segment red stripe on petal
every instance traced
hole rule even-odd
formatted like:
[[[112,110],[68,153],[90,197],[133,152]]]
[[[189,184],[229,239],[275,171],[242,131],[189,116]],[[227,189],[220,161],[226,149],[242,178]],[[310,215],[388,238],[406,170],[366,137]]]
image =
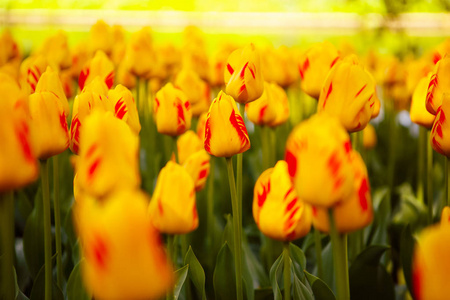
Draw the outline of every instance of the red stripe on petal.
[[[105,79],[105,83],[107,86],[109,90],[113,85],[114,81],[114,71],[111,71],[107,76]]]
[[[338,60],[339,58],[339,56],[337,57],[332,61],[330,65],[330,69],[333,67]]]
[[[210,148],[211,133],[210,122],[210,115],[208,112],[207,117],[207,119],[205,125],[205,132],[204,145],[204,149],[209,153],[211,153]]]
[[[367,84],[366,84],[356,93],[355,98],[359,96],[364,89],[366,88]],[[371,99],[370,97],[369,100]]]
[[[297,159],[293,153],[288,150],[287,149],[285,156],[285,161],[287,162],[288,166],[288,171],[290,176],[293,177],[295,176],[297,168]]]
[[[231,124],[235,129],[238,135],[241,142],[241,146],[243,147],[249,142],[248,139],[248,135],[247,130],[245,126],[245,124],[241,116],[233,110],[231,113],[229,120]]]
[[[248,64],[248,62],[246,62],[246,63],[242,69],[240,73],[240,77],[243,78],[244,78],[245,74],[245,69],[247,68]]]
[[[358,191],[359,202],[363,212],[367,211],[368,207],[368,204],[367,193],[370,193],[370,189],[366,178],[364,178],[361,183],[361,185]]]
[[[80,90],[83,90],[86,81],[89,76],[90,71],[89,68],[86,68],[82,70],[80,74],[78,83],[79,85]]]
[[[230,64],[227,64],[227,69],[230,74],[230,75],[234,73],[234,69],[232,68]]]
[[[101,160],[99,157],[98,159],[94,161],[91,165],[88,170],[88,180],[91,180],[97,169],[101,161]]]

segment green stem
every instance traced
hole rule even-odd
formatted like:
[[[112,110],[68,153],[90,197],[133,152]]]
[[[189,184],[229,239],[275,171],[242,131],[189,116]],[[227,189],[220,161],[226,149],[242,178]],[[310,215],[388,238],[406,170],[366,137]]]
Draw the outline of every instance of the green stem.
[[[450,195],[449,191],[450,181],[450,164],[449,157],[446,157],[446,163],[447,167],[446,172],[445,172],[447,176],[446,187],[446,192],[447,198],[446,205],[449,206],[450,206]]]
[[[333,209],[329,209],[330,233],[332,244],[334,265],[335,269],[335,276],[337,288],[337,299],[344,300],[349,300],[350,298],[348,270],[347,247],[347,234],[340,234],[337,230],[334,215]]]
[[[238,210],[238,214],[239,228],[242,228],[242,200],[243,194],[242,196],[243,191],[242,186],[242,177],[243,153],[239,153],[238,155],[237,153],[236,174],[236,188],[237,192]],[[242,116],[243,121],[245,121],[245,105],[240,103],[239,107],[241,116]]]
[[[172,257],[173,263],[176,269],[178,268],[178,253],[179,235],[174,235],[173,240],[173,245],[171,249],[172,253]]]
[[[140,95],[140,86],[141,82],[140,81],[140,77],[138,76],[136,76],[136,84],[135,88],[136,96],[136,103],[138,111],[139,112],[141,112],[141,108]],[[141,115],[140,113],[139,115]]]
[[[169,261],[176,267],[175,260],[173,256],[174,252],[173,250],[174,248],[174,235],[169,234],[168,236],[167,234],[167,256]],[[174,292],[172,288],[170,288],[167,293],[166,295],[166,299],[168,300],[172,300],[174,297]]]
[[[277,159],[276,142],[276,138],[275,129],[271,127],[268,127],[269,147],[269,155],[270,155],[269,159],[269,163],[270,163],[269,167],[273,167],[276,163]]]
[[[424,156],[425,148],[425,143],[427,142],[426,137],[426,128],[420,125],[419,130],[418,152],[418,166],[417,187],[417,198],[422,204],[424,200],[424,164],[425,160]]]
[[[179,163],[178,149],[177,144],[177,138],[179,137],[175,136],[173,138],[173,149],[175,156],[175,162],[178,163]]]
[[[283,246],[284,262],[284,298],[285,300],[289,300],[291,299],[290,295],[291,285],[290,261],[290,255],[289,242],[284,242]]]
[[[213,249],[214,241],[215,216],[214,215],[214,188],[215,164],[214,157],[210,157],[210,172],[208,180],[207,195],[207,229],[206,227],[207,233],[208,242],[209,246],[208,249]],[[213,256],[211,254],[210,258],[213,260]]]
[[[427,135],[427,195],[428,217],[428,223],[431,224],[433,223],[433,151],[431,147],[430,138],[431,132],[432,131],[428,130]]]
[[[53,177],[54,199],[54,207],[55,229],[55,238],[57,257],[56,255],[57,277],[57,283],[58,287],[62,289],[63,280],[62,257],[61,227],[60,202],[59,177],[58,154],[53,157]]]
[[[232,204],[233,218],[234,242],[234,254],[236,277],[236,286],[237,300],[243,300],[242,277],[242,267],[241,244],[241,232],[240,223],[239,216],[240,218],[239,209],[238,198],[236,194],[236,189],[234,175],[232,158],[226,158],[230,191]]]
[[[48,160],[41,160],[41,178],[43,197],[43,203],[44,239],[44,246],[45,268],[45,300],[52,300],[52,260],[51,262],[52,254],[52,244],[51,221],[51,209],[49,193],[48,165]]]
[[[184,262],[184,259],[188,250],[188,247],[187,234],[182,234],[184,235],[180,235],[181,252],[182,258]]]
[[[261,135],[262,157],[262,159],[263,171],[269,168],[270,167],[269,156],[269,141],[267,128],[266,126],[262,126],[260,127]]]
[[[12,191],[0,195],[0,216],[1,244],[3,248],[2,270],[2,284],[0,284],[1,290],[0,298],[3,299],[10,300],[14,299],[15,293],[15,287],[13,270],[14,262],[14,230],[15,226],[14,219],[14,196]]]
[[[314,230],[315,248],[316,254],[316,258],[318,273],[317,273],[319,278],[323,279],[323,271],[322,252],[322,244],[321,239],[320,232],[316,227]]]

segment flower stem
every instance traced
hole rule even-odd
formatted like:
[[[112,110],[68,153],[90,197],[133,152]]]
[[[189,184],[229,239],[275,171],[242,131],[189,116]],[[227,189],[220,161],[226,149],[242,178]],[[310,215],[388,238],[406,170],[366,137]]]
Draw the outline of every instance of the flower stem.
[[[334,265],[335,269],[335,276],[337,288],[337,299],[344,300],[349,300],[350,298],[348,271],[347,246],[347,234],[340,234],[337,229],[334,217],[334,213],[333,209],[329,209],[330,233],[332,244]]]
[[[4,194],[0,194],[0,216],[1,244],[3,248],[2,270],[2,282],[0,285],[1,289],[0,298],[8,300],[14,299],[15,291],[15,287],[13,271],[14,261],[14,239],[15,241],[14,232],[14,196],[12,191]]]
[[[283,268],[284,274],[284,298],[285,300],[289,300],[291,299],[290,295],[291,285],[290,261],[290,251],[289,247],[290,243],[287,241],[288,242],[284,242],[283,246],[284,260],[284,270]]]
[[[175,259],[173,256],[174,250],[173,252],[174,246],[174,235],[170,234],[168,235],[167,236],[167,258],[170,263],[171,263],[176,267]],[[172,300],[174,297],[173,292],[174,294],[173,288],[170,288],[167,293],[166,295],[166,299],[168,300]]]
[[[321,239],[320,232],[316,227],[314,230],[315,248],[316,254],[316,258],[318,273],[317,273],[319,278],[323,279],[323,271],[322,252],[322,244]]]
[[[450,194],[449,190],[450,182],[450,161],[449,157],[446,157],[446,163],[447,167],[446,172],[445,172],[447,176],[446,187],[447,202],[446,203],[447,206],[450,206]]]
[[[420,125],[419,130],[418,152],[418,157],[417,190],[417,198],[422,204],[424,200],[424,178],[423,174],[424,170],[424,164],[425,160],[424,155],[426,145],[424,144],[427,142],[426,135],[426,128]]]
[[[242,175],[243,157],[243,153],[239,153],[238,155],[237,153],[236,174],[236,181],[237,199],[238,209],[237,213],[238,213],[239,228],[242,228],[242,196],[243,191],[242,186]],[[242,116],[243,121],[245,121],[245,105],[240,103],[239,107],[241,116]]]
[[[428,223],[432,225],[433,219],[433,151],[431,147],[430,138],[431,132],[432,131],[428,130],[427,135],[427,195],[428,217]]]
[[[214,241],[215,216],[214,215],[214,184],[215,168],[215,164],[214,157],[210,157],[210,172],[208,180],[207,195],[207,231],[208,245],[209,245],[208,249],[213,249]],[[209,256],[213,260],[213,256]]]
[[[228,157],[230,158],[226,158],[230,191],[232,204],[233,218],[234,242],[234,258],[235,262],[236,282],[236,286],[237,300],[243,300],[242,277],[242,267],[241,244],[241,235],[239,207],[238,200],[236,193],[236,188],[235,183],[233,166],[232,157]]]
[[[56,154],[53,158],[53,177],[54,199],[54,207],[55,229],[55,237],[56,249],[57,257],[56,255],[57,277],[57,285],[62,289],[63,280],[62,257],[61,229],[60,201],[59,180],[59,174],[58,157]]]
[[[178,149],[177,144],[177,136],[174,136],[173,139],[173,149],[175,156],[175,162],[178,163],[179,163]]]
[[[52,244],[51,221],[51,209],[49,193],[48,165],[48,160],[41,160],[41,178],[43,197],[43,207],[44,237],[44,246],[45,268],[45,300],[52,300],[52,260],[51,262],[52,254]]]

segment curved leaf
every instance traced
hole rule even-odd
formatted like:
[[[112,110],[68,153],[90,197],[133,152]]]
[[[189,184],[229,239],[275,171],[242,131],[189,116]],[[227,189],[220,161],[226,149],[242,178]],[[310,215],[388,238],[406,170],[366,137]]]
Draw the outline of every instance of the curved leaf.
[[[176,282],[174,288],[174,298],[177,299],[178,299],[183,285],[187,277],[189,269],[189,265],[185,265],[185,266],[177,270],[175,273]]]
[[[83,284],[81,276],[81,264],[83,260],[81,260],[74,268],[71,273],[68,280],[67,285],[67,294],[68,300],[90,300],[91,298],[86,291]]]
[[[31,291],[30,300],[38,300],[45,299],[45,265],[43,265],[39,271],[34,281],[34,283]],[[64,300],[64,296],[63,293],[59,287],[57,286],[55,278],[53,278],[52,283],[52,295],[51,299],[54,300]],[[56,260],[56,253],[52,258],[52,266],[55,266]]]
[[[414,247],[416,242],[415,238],[412,235],[410,225],[407,225],[402,232],[401,236],[400,245],[400,257],[403,270],[406,283],[409,290],[412,295],[412,264]]]
[[[270,273],[270,280],[272,288],[274,295],[274,300],[282,300],[282,295],[278,284],[278,280],[280,280],[282,274],[281,273],[282,268],[280,267],[283,265],[284,253],[282,253],[274,263],[271,268]]]
[[[230,248],[227,242],[225,242],[219,252],[217,258],[213,276],[213,282],[215,297],[216,300],[225,300],[229,299],[230,295],[236,295],[235,272],[233,256]]]
[[[205,283],[205,274],[203,269],[197,258],[194,253],[191,247],[189,247],[188,252],[187,251],[184,261],[184,265],[188,264],[189,266],[189,271],[188,273],[191,280],[196,288],[196,289],[201,296],[202,300],[206,300]]]
[[[336,300],[336,298],[334,294],[331,290],[326,284],[326,283],[319,278],[309,273],[305,270],[304,272],[310,284],[316,300]]]

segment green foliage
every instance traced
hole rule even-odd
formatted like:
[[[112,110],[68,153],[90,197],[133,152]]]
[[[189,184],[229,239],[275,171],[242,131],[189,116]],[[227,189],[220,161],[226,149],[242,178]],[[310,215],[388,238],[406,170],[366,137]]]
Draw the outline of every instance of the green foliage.
[[[189,265],[185,265],[185,266],[179,269],[175,272],[175,276],[176,280],[174,288],[174,298],[177,299],[179,298],[181,290],[187,278],[187,277],[189,270]]]
[[[74,268],[71,273],[68,280],[67,285],[67,299],[70,300],[90,300],[91,298],[85,290],[81,276],[81,265],[83,261],[80,261]]]
[[[326,283],[319,278],[311,274],[306,271],[304,271],[305,274],[310,284],[316,300],[336,300],[335,296],[331,290],[326,284]]]
[[[184,262],[185,265],[189,265],[189,270],[188,272],[190,280],[192,281],[196,289],[202,300],[206,300],[205,283],[205,274],[203,269],[197,258],[191,248],[190,246],[187,253],[185,257]]]

